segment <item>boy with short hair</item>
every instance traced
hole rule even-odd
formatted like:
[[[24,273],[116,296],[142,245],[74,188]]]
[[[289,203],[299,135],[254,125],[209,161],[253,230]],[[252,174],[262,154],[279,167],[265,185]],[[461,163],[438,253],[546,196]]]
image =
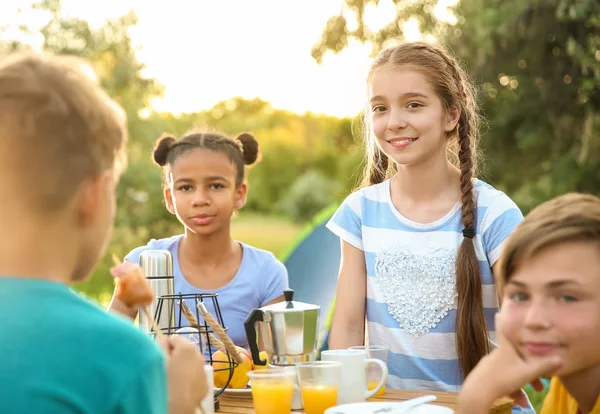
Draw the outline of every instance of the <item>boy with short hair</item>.
[[[69,284],[86,278],[105,250],[115,214],[115,189],[125,162],[126,123],[124,113],[91,78],[93,71],[77,58],[34,54],[16,54],[0,61],[0,388],[0,413],[138,413],[193,412],[202,395],[203,361],[192,345],[173,338],[164,345],[170,355],[167,366],[162,352],[146,335],[118,317],[106,313],[99,307],[83,299],[69,288]],[[167,373],[171,384],[175,384],[170,400],[167,395]]]
[[[505,244],[499,263],[498,283],[503,297],[500,311],[497,317],[497,331],[500,347],[481,360],[465,381],[460,396],[460,413],[485,413],[493,401],[542,376],[554,375],[541,413],[600,414],[600,198],[592,195],[567,194],[544,203],[533,210],[517,228]]]

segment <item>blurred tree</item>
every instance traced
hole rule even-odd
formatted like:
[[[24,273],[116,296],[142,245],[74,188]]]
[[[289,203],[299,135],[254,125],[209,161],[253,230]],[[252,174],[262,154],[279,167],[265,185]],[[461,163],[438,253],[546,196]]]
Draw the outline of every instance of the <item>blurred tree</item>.
[[[114,20],[107,21],[102,27],[92,28],[87,21],[64,15],[61,6],[61,0],[43,0],[32,5],[31,9],[20,11],[27,16],[37,13],[46,18],[45,23],[40,28],[34,28],[23,25],[18,26],[19,31],[30,36],[37,35],[42,36],[41,49],[50,53],[74,55],[85,58],[95,70],[104,88],[126,111],[128,118],[129,141],[128,145],[129,167],[122,178],[117,193],[119,207],[115,223],[115,235],[108,249],[121,254],[139,239],[146,240],[151,233],[146,228],[137,226],[153,222],[162,212],[158,169],[149,169],[150,139],[155,138],[156,134],[149,134],[150,125],[139,117],[139,112],[149,106],[151,100],[162,93],[162,87],[156,80],[145,78],[141,73],[145,66],[137,60],[128,31],[137,21],[135,14],[131,13]],[[95,292],[107,289],[112,281],[107,271],[110,262],[107,257],[98,266],[92,278],[79,286],[82,290]],[[4,36],[0,43],[0,52],[5,53],[32,47]],[[144,191],[155,188],[156,192],[149,197]],[[11,33],[5,26],[3,33]]]
[[[285,214],[285,210],[278,209],[277,204],[287,194],[294,182],[310,168],[317,170],[327,176],[339,181],[346,180],[339,167],[341,163],[356,146],[352,136],[350,120],[308,113],[301,115],[274,108],[268,103],[259,99],[245,100],[239,97],[216,104],[212,109],[197,114],[196,125],[201,129],[213,129],[234,136],[245,131],[253,133],[259,142],[261,154],[260,161],[249,169],[249,191],[248,202],[245,209],[264,212]],[[344,195],[341,190],[334,194],[338,199]]]
[[[122,257],[133,248],[147,243],[149,239],[165,237],[181,232],[181,225],[164,207],[160,169],[151,162],[152,148],[156,139],[165,132],[179,137],[191,129],[214,130],[233,136],[243,132],[254,133],[260,144],[262,160],[249,170],[249,200],[245,209],[263,214],[277,214],[292,217],[304,217],[324,203],[343,198],[355,184],[355,178],[351,173],[360,155],[351,130],[351,120],[309,113],[302,115],[274,108],[267,102],[257,99],[234,98],[218,103],[210,109],[196,113],[177,115],[153,112],[148,109],[151,101],[162,93],[162,86],[155,80],[142,76],[144,65],[137,60],[128,30],[136,23],[136,16],[130,13],[96,28],[84,20],[64,15],[60,0],[44,0],[35,4],[32,10],[23,10],[24,21],[39,21],[30,17],[30,13],[41,13],[45,20],[39,27],[28,27],[15,22],[18,31],[38,40],[40,49],[53,53],[77,55],[87,59],[95,69],[108,93],[124,107],[128,116],[129,141],[128,146],[129,165],[120,182],[117,192],[118,211],[108,254],[97,266],[91,278],[77,286],[79,290],[103,302],[112,290],[112,280],[107,271],[111,265],[110,252]],[[32,46],[6,35],[16,31],[0,27],[0,54]],[[280,201],[294,199],[303,201],[302,207]]]
[[[539,0],[528,2],[517,0],[472,0],[459,2],[452,10],[456,21],[439,21],[434,18],[433,8],[439,7],[437,0],[393,0],[397,12],[383,29],[371,32],[364,22],[365,9],[378,5],[379,0],[345,0],[345,13],[329,19],[321,38],[313,47],[312,56],[319,62],[328,50],[336,53],[342,50],[351,38],[371,44],[374,54],[387,45],[403,38],[402,27],[410,18],[416,18],[423,36],[432,35],[456,53],[464,62],[472,77],[481,88],[481,104],[488,119],[489,129],[483,137],[482,145],[487,161],[483,176],[512,195],[525,211],[552,196],[569,191],[579,191],[600,194],[600,3],[596,0]],[[346,20],[348,15],[356,19],[356,24],[349,24]]]
[[[329,17],[320,39],[312,48],[311,55],[317,62],[321,63],[323,57],[327,51],[339,52],[348,46],[349,39],[354,39],[371,45],[373,54],[378,53],[389,41],[403,37],[403,26],[411,19],[415,19],[424,33],[437,33],[439,22],[434,17],[432,12],[439,0],[391,0],[395,7],[395,13],[387,24],[379,30],[372,30],[365,22],[365,16],[369,7],[379,6],[380,0],[344,0],[342,11],[339,15]],[[349,23],[348,18],[352,19]]]
[[[331,205],[336,199],[335,195],[339,190],[339,183],[316,169],[312,169],[307,171],[296,180],[288,191],[283,196],[279,202],[277,208],[283,211],[296,221],[301,223],[308,221],[325,208]]]

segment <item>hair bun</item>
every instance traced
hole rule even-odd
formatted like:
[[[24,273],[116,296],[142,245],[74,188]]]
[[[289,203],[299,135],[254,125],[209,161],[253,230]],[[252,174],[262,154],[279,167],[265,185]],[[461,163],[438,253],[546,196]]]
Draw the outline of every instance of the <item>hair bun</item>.
[[[153,153],[153,158],[155,163],[162,167],[166,165],[169,152],[172,146],[177,140],[171,135],[165,134],[159,138],[156,142]]]
[[[257,141],[254,136],[248,133],[243,133],[236,137],[236,140],[240,142],[242,146],[243,150],[243,157],[245,165],[251,165],[257,160],[258,154],[258,150],[259,146]]]

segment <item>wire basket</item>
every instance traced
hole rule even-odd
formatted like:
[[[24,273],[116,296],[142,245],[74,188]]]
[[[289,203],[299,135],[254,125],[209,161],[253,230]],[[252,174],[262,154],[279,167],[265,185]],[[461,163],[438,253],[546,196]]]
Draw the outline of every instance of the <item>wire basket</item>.
[[[216,338],[215,333],[199,312],[198,305],[203,304],[227,333],[228,328],[224,324],[216,293],[186,294],[180,294],[163,295],[158,297],[154,315],[155,320],[160,320],[159,328],[164,335],[179,335],[186,340],[196,345],[198,351],[203,353],[207,364],[212,365],[215,376],[219,372],[228,371],[227,379],[222,387],[215,387],[214,391],[215,403],[215,408],[219,407],[217,398],[227,387],[238,364],[226,349],[221,349],[228,359],[214,359],[213,355],[219,349],[215,342]],[[187,309],[180,305],[183,301],[187,305]],[[155,336],[155,332],[151,330],[148,334]]]

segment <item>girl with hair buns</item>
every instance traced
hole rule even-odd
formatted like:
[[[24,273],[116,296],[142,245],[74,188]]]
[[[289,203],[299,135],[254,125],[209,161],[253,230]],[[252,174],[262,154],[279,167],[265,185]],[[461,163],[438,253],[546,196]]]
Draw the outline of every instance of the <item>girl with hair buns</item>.
[[[252,165],[258,157],[258,143],[252,135],[245,133],[233,139],[215,133],[191,133],[178,140],[170,135],[164,135],[156,143],[153,156],[156,163],[162,168],[164,175],[164,196],[168,211],[176,216],[184,227],[184,233],[160,240],[151,240],[147,245],[136,248],[126,255],[125,261],[137,263],[142,252],[149,249],[161,249],[170,251],[173,257],[174,275],[174,289],[176,293],[189,294],[215,292],[219,294],[218,299],[224,322],[229,329],[228,334],[236,345],[247,349],[248,345],[243,323],[252,309],[283,300],[283,291],[288,288],[287,268],[271,253],[232,239],[231,232],[231,220],[235,212],[243,207],[246,201],[245,165]],[[128,307],[114,294],[109,308],[135,319],[138,309]],[[207,306],[212,313],[211,304],[207,302]]]
[[[493,271],[504,241],[522,219],[521,211],[508,196],[476,178],[478,129],[479,123],[475,93],[464,71],[454,58],[440,47],[420,42],[409,42],[385,49],[375,59],[368,77],[368,107],[365,113],[366,167],[361,188],[346,198],[327,226],[341,239],[342,256],[330,345],[334,348],[344,348],[365,343],[389,346],[387,387],[394,388],[458,391],[465,376],[490,349],[494,335],[494,316],[499,306]]]

